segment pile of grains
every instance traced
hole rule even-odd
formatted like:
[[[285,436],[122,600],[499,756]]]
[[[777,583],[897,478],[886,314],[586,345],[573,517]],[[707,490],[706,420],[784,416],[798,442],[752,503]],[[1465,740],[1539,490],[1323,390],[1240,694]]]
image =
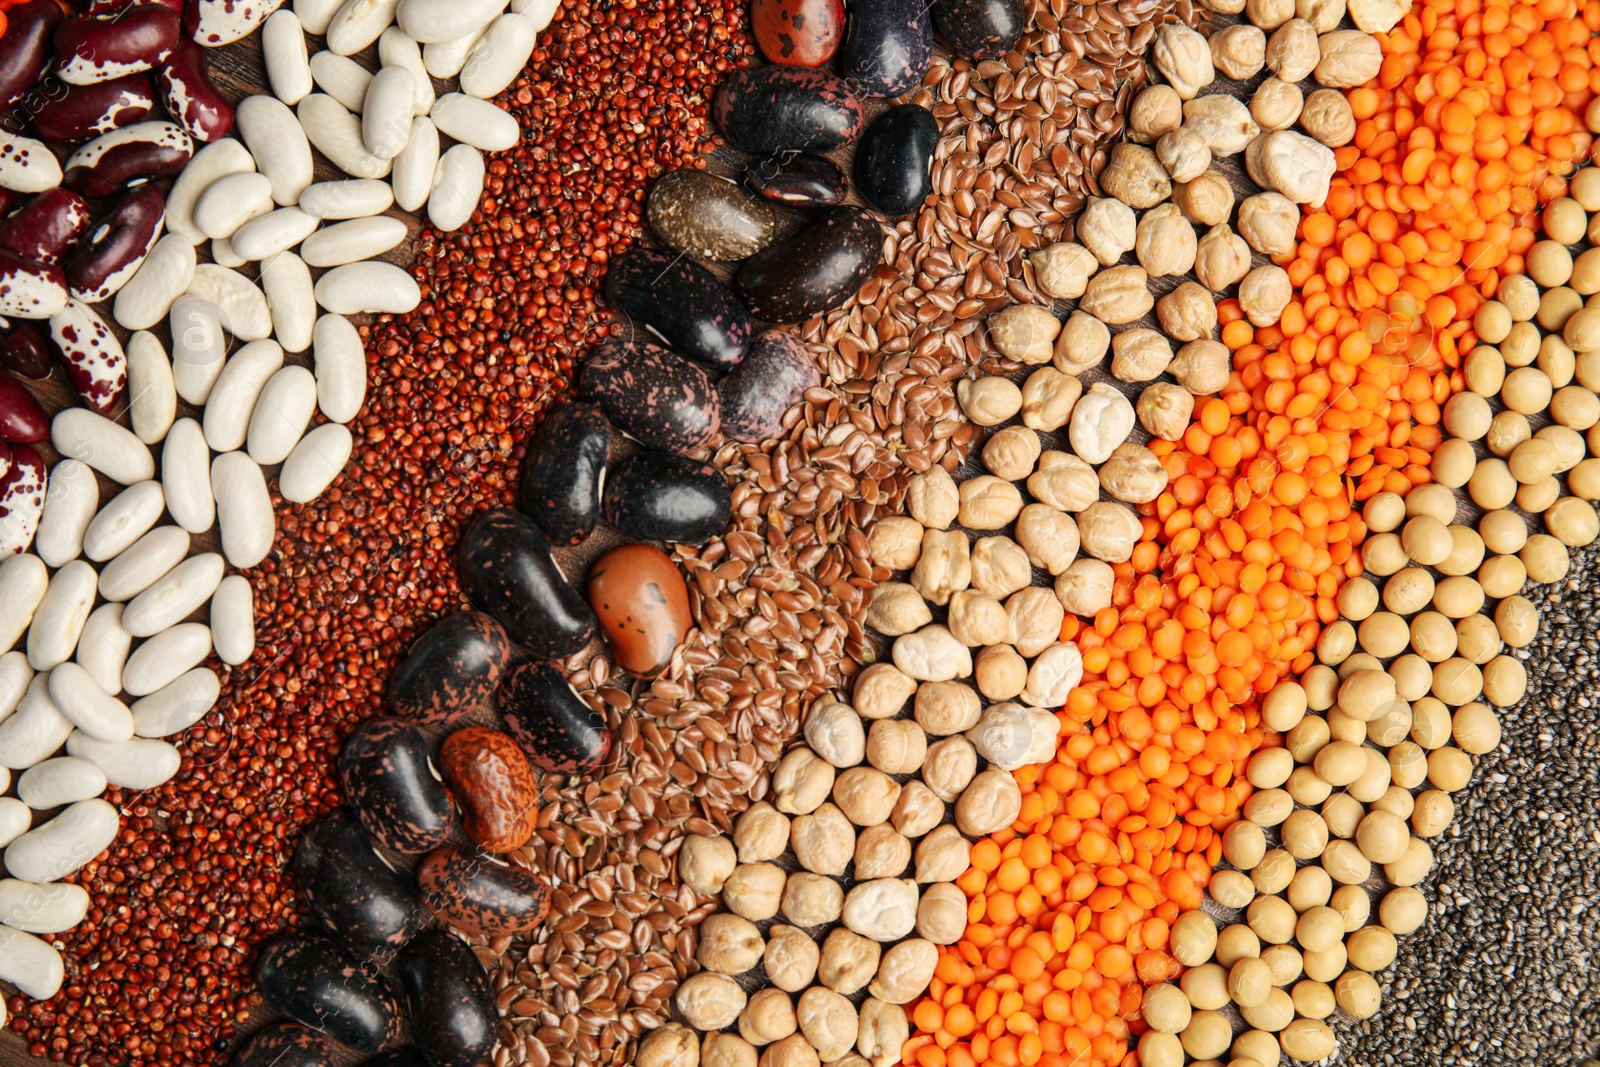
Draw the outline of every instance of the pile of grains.
[[[88,921],[59,940],[69,967],[64,990],[48,1003],[13,997],[11,1025],[35,1057],[96,1067],[219,1064],[253,1004],[253,948],[296,919],[295,896],[283,869],[307,820],[338,802],[334,764],[340,739],[360,720],[380,712],[383,683],[415,633],[459,600],[450,548],[468,517],[487,507],[509,505],[521,443],[543,408],[566,390],[568,369],[608,323],[594,301],[610,251],[636,238],[646,182],[663,169],[691,164],[710,137],[704,111],[713,86],[751,52],[742,35],[745,4],[690,2],[660,9],[568,3],[539,43],[527,72],[505,94],[527,137],[518,148],[491,161],[486,196],[473,223],[451,235],[423,234],[414,271],[427,298],[416,314],[366,330],[370,381],[367,407],[351,428],[356,440],[349,470],[320,500],[301,509],[274,498],[281,533],[273,554],[256,573],[258,654],[248,669],[227,674],[218,708],[184,740],[185,765],[178,778],[152,793],[106,795],[127,812],[126,827],[108,855],[72,878],[92,893]],[[589,832],[565,827],[604,809],[560,812],[553,803],[543,824],[580,856]],[[649,921],[666,930],[682,917],[661,910],[676,903],[651,896]],[[636,870],[666,874],[666,861],[658,854],[639,858]],[[611,950],[591,942],[579,946],[588,960],[602,959]],[[658,832],[666,811],[655,813],[645,839]]]
[[[1516,653],[1529,664],[1529,692],[1521,704],[1502,711],[1504,738],[1498,750],[1480,757],[1471,785],[1457,795],[1456,819],[1440,840],[1431,886],[1423,886],[1431,904],[1427,934],[1403,939],[1395,966],[1384,976],[1384,1010],[1364,1022],[1335,1025],[1348,1047],[1361,1048],[1361,1062],[1377,1065],[1510,1063],[1575,1063],[1600,1051],[1600,992],[1592,978],[1591,952],[1600,935],[1600,877],[1571,853],[1600,841],[1600,787],[1589,755],[1600,742],[1600,632],[1595,621],[1600,614],[1600,550],[1575,550],[1571,570],[1563,581],[1528,592],[1544,623],[1534,643]]]

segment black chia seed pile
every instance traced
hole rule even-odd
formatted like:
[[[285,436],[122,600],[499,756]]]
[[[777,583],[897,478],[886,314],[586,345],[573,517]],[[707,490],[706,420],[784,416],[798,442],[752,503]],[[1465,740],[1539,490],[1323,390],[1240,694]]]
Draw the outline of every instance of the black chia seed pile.
[[[1384,1008],[1364,1022],[1330,1020],[1340,1037],[1339,1061],[1366,1067],[1577,1067],[1600,1054],[1600,866],[1590,861],[1600,847],[1600,602],[1600,545],[1572,552],[1572,568],[1563,582],[1523,590],[1542,615],[1538,637],[1518,654],[1529,666],[1529,690],[1521,705],[1502,711],[1503,741],[1495,752],[1475,758],[1476,772],[1468,788],[1453,795],[1458,808],[1452,825],[1433,843],[1437,862],[1423,890],[1432,906],[1426,927],[1402,939],[1398,961],[1381,976]]]

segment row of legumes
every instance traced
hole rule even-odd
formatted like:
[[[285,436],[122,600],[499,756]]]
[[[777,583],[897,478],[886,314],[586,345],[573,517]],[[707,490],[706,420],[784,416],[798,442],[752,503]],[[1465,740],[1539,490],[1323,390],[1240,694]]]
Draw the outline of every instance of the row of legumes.
[[[98,3],[70,15],[53,0],[13,5],[0,49],[0,99],[37,138],[0,134],[0,206],[18,208],[0,223],[0,365],[36,380],[63,364],[84,402],[50,418],[15,378],[3,376],[4,565],[0,567],[4,654],[0,659],[0,784],[17,794],[0,798],[0,837],[8,878],[0,884],[0,975],[34,999],[54,997],[65,979],[62,958],[44,939],[82,922],[91,902],[84,888],[61,882],[113,842],[122,820],[104,790],[154,790],[179,772],[181,751],[170,742],[211,713],[222,686],[206,657],[237,667],[254,652],[255,600],[246,572],[268,556],[276,529],[267,478],[287,502],[313,501],[343,471],[366,390],[366,356],[351,314],[409,311],[419,294],[408,272],[376,258],[402,244],[409,227],[401,212],[424,211],[437,229],[458,229],[476,209],[485,170],[481,154],[515,142],[518,124],[489,101],[520,72],[550,5],[427,5],[302,4],[292,11],[203,3],[184,29],[178,4]],[[209,81],[206,53],[260,30],[271,91],[231,106]],[[313,148],[349,178],[315,182]],[[382,65],[371,73],[348,57],[376,41]],[[436,98],[431,78],[460,75],[462,91]],[[191,551],[191,539],[216,530],[222,551]],[[34,445],[47,440],[63,458],[48,473]],[[305,34],[326,35],[329,49],[309,55]],[[102,503],[102,478],[122,488]],[[441,153],[440,132],[462,142]],[[184,621],[209,605],[208,623]]]
[[[1562,188],[1542,179],[1588,153],[1576,116],[1589,102],[1586,25],[1557,9],[1491,7],[1484,12],[1354,5],[1358,31],[1337,31],[1343,6],[1246,4],[1247,24],[1202,39],[1171,26],[1157,35],[1154,60],[1167,81],[1136,98],[1129,121],[1136,143],[1118,146],[1071,243],[1034,254],[1041,289],[1079,304],[1066,323],[1026,305],[990,318],[989,339],[1005,358],[1037,366],[1023,388],[985,377],[962,389],[968,418],[997,428],[982,451],[988,474],[944,487],[937,472],[912,489],[910,518],[880,521],[874,558],[911,576],[880,588],[871,622],[894,640],[893,661],[863,671],[851,706],[825,705],[778,773],[776,805],[753,808],[730,844],[698,838],[685,850],[684,879],[735,911],[702,946],[706,974],[685,984],[678,1004],[693,1025],[713,1032],[737,1019],[741,1037],[710,1033],[700,1054],[735,1063],[761,1045],[775,1062],[894,1057],[899,1033],[908,1064],[1148,1062],[1320,1059],[1334,1048],[1327,1014],[1371,1015],[1395,936],[1421,925],[1429,838],[1449,823],[1450,798],[1498,734],[1490,704],[1520,700],[1523,668],[1501,649],[1529,638],[1521,581],[1559,578],[1565,547],[1594,538],[1581,435],[1591,394],[1571,367],[1450,398],[1468,381],[1491,382],[1495,360],[1534,362],[1525,328],[1502,359],[1480,351],[1535,315],[1526,298],[1483,305],[1534,243],[1530,209]],[[941,830],[911,851],[930,794],[956,806],[956,829],[981,838],[954,883]],[[1057,575],[1058,642],[1035,643],[1040,602],[1024,562]],[[1241,151],[1263,193],[1239,204],[1208,162]],[[821,950],[775,926],[764,943],[753,923],[780,914],[801,926],[845,919]],[[1454,488],[1476,477],[1488,535],[1454,527]],[[1190,272],[1198,278],[1161,299],[1158,331],[1124,327],[1152,309],[1147,277]],[[1202,90],[1215,74],[1248,79],[1266,65],[1275,73],[1249,103]],[[1054,762],[1034,763],[1053,725],[1033,718],[1070,676]],[[1532,511],[1562,503],[1546,535],[1516,537],[1515,484]],[[749,1000],[725,978],[764,957],[776,991]],[[941,739],[906,757],[898,708],[914,695],[918,726]],[[1113,386],[1075,381],[1109,352],[1113,378],[1146,385],[1134,406]],[[696,1044],[670,1029],[644,1049],[654,1063],[694,1056]],[[891,876],[824,893],[853,846],[857,866]],[[1363,882],[1376,862],[1393,886],[1372,924]],[[1544,411],[1555,388],[1568,388],[1555,426],[1535,438],[1525,416]],[[1547,246],[1530,262],[1554,284],[1576,266]],[[1208,885],[1216,904],[1245,913],[1222,933],[1198,906]],[[1460,447],[1494,422],[1493,456],[1468,464]],[[805,873],[784,877],[772,864],[788,836]],[[1561,329],[1577,305],[1558,293],[1541,324]],[[1232,1001],[1252,1029],[1236,1041],[1219,1009]],[[914,856],[918,875],[905,899],[892,874]],[[980,532],[1015,526],[1016,539],[942,532],[953,522]],[[1065,428],[1071,451],[1045,451],[1038,435]],[[1138,420],[1156,440],[1118,445]],[[922,780],[895,790],[886,775],[915,770]],[[1562,206],[1557,234],[1587,228]],[[1430,486],[1434,450],[1454,465]],[[866,986],[872,996],[857,1013],[844,997]],[[953,679],[972,674],[988,708]],[[1310,74],[1324,87],[1304,98],[1295,83]],[[948,625],[934,625],[925,600],[948,609]],[[1563,497],[1553,475],[1571,470],[1573,495]],[[1216,306],[1211,293],[1239,284],[1238,297]],[[1478,613],[1486,597],[1504,597],[1493,618]]]

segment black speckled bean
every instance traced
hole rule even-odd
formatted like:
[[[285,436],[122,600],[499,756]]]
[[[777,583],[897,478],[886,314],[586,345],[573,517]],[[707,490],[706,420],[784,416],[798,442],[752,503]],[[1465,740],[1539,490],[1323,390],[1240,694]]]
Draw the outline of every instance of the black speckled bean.
[[[265,1004],[291,1019],[323,1032],[329,1038],[363,1052],[375,1052],[400,1040],[404,1017],[398,992],[389,980],[376,972],[356,953],[324,937],[295,933],[278,937],[263,948],[255,970]]]
[[[839,306],[863,285],[882,259],[883,229],[876,217],[856,207],[840,206],[818,212],[811,223],[786,242],[772,246],[748,260],[735,277],[735,288],[755,317],[771,323],[796,323]]]
[[[231,1067],[334,1067],[336,1053],[333,1044],[321,1034],[298,1023],[286,1022],[270,1026],[253,1035],[232,1058]]]
[[[612,737],[604,719],[574,693],[557,667],[546,661],[530,661],[513,668],[495,696],[495,706],[505,720],[506,730],[539,769],[565,774],[591,774],[603,766],[611,751]]]
[[[485,938],[510,936],[530,931],[542,923],[549,911],[549,893],[545,884],[526,869],[501,858],[449,844],[427,855],[416,873],[424,907],[454,928]]]
[[[362,1067],[430,1067],[427,1060],[416,1048],[408,1047],[386,1052],[373,1059],[365,1061]]]
[[[807,208],[829,206],[843,203],[849,192],[849,182],[843,170],[830,159],[811,153],[787,151],[770,154],[751,161],[746,167],[743,184],[766,199],[790,206]]]
[[[660,337],[674,351],[713,369],[722,370],[737,365],[744,355],[751,333],[748,314],[735,295],[712,274],[691,259],[665,250],[635,247],[611,262],[605,289],[613,305]]]
[[[453,796],[430,766],[428,741],[422,732],[403,720],[381,717],[364,721],[345,741],[340,754],[340,774],[346,798],[376,845],[400,853],[417,854],[429,851],[445,843],[456,823]]]
[[[974,60],[1000,59],[1015,47],[1026,27],[1026,14],[1022,0],[933,0],[932,11],[936,29],[958,55]]]
[[[374,850],[357,814],[349,808],[339,808],[311,824],[305,832],[295,856],[295,871],[302,892],[315,916],[330,933],[365,953],[400,947],[417,932],[419,914],[417,894],[409,881],[396,873]]]
[[[720,428],[720,406],[716,391],[704,369],[666,349],[646,341],[609,340],[601,344],[585,361],[579,379],[580,398],[597,402],[614,427],[648,447],[684,454],[709,446]]]
[[[724,529],[731,518],[731,492],[720,471],[708,464],[660,452],[640,451],[620,462],[608,478],[602,502],[606,521],[633,539],[658,540],[696,545],[704,543]]]
[[[584,597],[568,583],[553,559],[548,539],[526,516],[508,509],[496,509],[478,515],[463,534],[457,553],[460,586],[473,606],[498,621],[512,640],[539,659],[569,656],[583,648],[593,636],[597,625]]]
[[[579,545],[591,534],[600,521],[600,494],[611,452],[611,426],[597,405],[571,402],[546,417],[528,441],[515,506],[538,526],[554,545]]]
[[[931,63],[933,38],[931,14],[923,0],[875,0],[854,5],[849,30],[841,52],[843,77],[862,95],[877,97],[897,96],[919,86]]]
[[[865,112],[850,83],[824,70],[770,65],[747,68],[726,79],[714,98],[714,120],[735,147],[760,155],[787,149],[826,152],[852,143],[861,132]]]
[[[939,137],[938,125],[931,112],[917,104],[904,104],[885,111],[875,119],[863,137],[855,159],[856,189],[867,202],[893,219],[917,210],[932,190],[930,168]]]
[[[391,674],[385,699],[396,713],[422,726],[449,725],[487,700],[496,688],[510,658],[511,644],[501,625],[488,615],[470,609],[442,619],[417,640],[400,666]]]
[[[774,241],[783,215],[775,206],[757,197],[729,179],[698,170],[682,169],[665,173],[649,190],[646,207],[649,224],[653,232],[671,249],[699,260],[728,261],[745,259]]]
[[[797,337],[783,330],[769,330],[758,335],[752,343],[743,363],[717,383],[723,411],[723,433],[736,440],[753,443],[779,437],[783,430],[783,414],[802,399],[805,391],[821,384],[821,375],[816,359]]]
[[[435,930],[422,933],[398,955],[397,968],[402,986],[406,992],[415,1039],[431,1067],[475,1067],[493,1051],[497,1038],[498,1013],[489,977],[471,948],[454,934]]]

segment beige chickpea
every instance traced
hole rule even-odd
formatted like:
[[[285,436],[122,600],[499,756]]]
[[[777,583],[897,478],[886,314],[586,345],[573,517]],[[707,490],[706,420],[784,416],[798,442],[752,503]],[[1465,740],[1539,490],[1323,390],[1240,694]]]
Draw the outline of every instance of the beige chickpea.
[[[1283,256],[1294,250],[1300,213],[1298,207],[1279,193],[1267,192],[1248,197],[1240,203],[1237,223],[1239,235],[1255,250],[1269,256]]]
[[[898,1005],[910,1002],[924,992],[933,976],[939,953],[936,946],[930,941],[920,938],[912,938],[895,944],[884,952],[876,977],[869,987],[872,996],[888,1004]]]
[[[1025,426],[1008,426],[993,433],[985,443],[982,453],[984,464],[992,474],[1002,479],[1013,481],[1025,479],[1033,470],[1041,451],[1039,439],[1035,431]],[[1058,374],[1053,369],[1045,368],[1045,373]]]
[[[1004,357],[1028,364],[1038,364],[1048,362],[1053,351],[1054,343],[1063,326],[1049,309],[1037,305],[1023,304],[1009,307],[988,317],[985,323],[990,341]]]
[[[910,1034],[910,1024],[905,1011],[900,1005],[888,1003],[870,996],[860,1007],[857,1047],[861,1067],[892,1067],[899,1063],[903,1047]],[[848,1057],[834,1062],[833,1067],[851,1067]]]
[[[1266,35],[1260,28],[1246,24],[1235,24],[1218,31],[1210,38],[1210,47],[1214,66],[1226,76],[1237,81],[1249,80],[1264,67]]]
[[[793,1003],[788,993],[781,989],[769,987],[758,991],[750,997],[738,1020],[740,1036],[752,1045],[761,1046],[784,1039],[797,1032],[798,1024]]]
[[[1158,457],[1146,447],[1132,442],[1127,442],[1118,446],[1099,471],[1100,486],[1114,498],[1129,503],[1142,504],[1156,499],[1167,484],[1168,476]]]
[[[959,499],[958,520],[962,525],[974,530],[996,530],[1010,524],[1022,509],[1023,503],[1020,492],[1010,481],[991,475],[979,475],[963,482],[958,486]]]
[[[1182,343],[1210,337],[1217,324],[1215,300],[1209,292],[1194,282],[1185,282],[1157,301],[1156,311],[1163,330],[1169,337]]]
[[[788,847],[790,832],[789,819],[762,800],[754,804],[740,816],[733,835],[741,863],[759,863],[777,859]]]
[[[807,928],[822,926],[837,920],[842,910],[843,890],[835,879],[806,871],[791,873],[786,883],[780,906],[782,915],[796,926]]]
[[[972,670],[971,651],[953,636],[947,627],[935,624],[896,639],[891,652],[895,667],[906,677],[914,682],[952,679],[970,676]],[[862,707],[863,702],[857,694],[856,705],[858,712],[870,718],[883,718],[887,715],[869,715]],[[904,696],[909,697],[912,692],[906,691]],[[914,685],[905,688],[914,690]]]
[[[891,637],[915,631],[933,620],[931,610],[915,588],[903,582],[886,582],[879,585],[873,592],[866,618],[867,625],[877,631]]]
[[[1153,142],[1180,124],[1182,99],[1172,87],[1158,84],[1146,87],[1134,99],[1129,111],[1128,126],[1131,138],[1141,143]]]
[[[973,546],[971,561],[971,586],[997,599],[1003,600],[1032,582],[1031,566],[1026,553],[1018,544],[1006,536],[981,537]]]
[[[1274,263],[1251,269],[1239,283],[1238,298],[1241,308],[1254,325],[1262,327],[1276,324],[1293,295],[1293,287],[1285,270]]]
[[[710,971],[702,971],[684,980],[679,986],[674,999],[676,1007],[689,1024],[699,1030],[719,1030],[732,1024],[745,1006],[747,999],[745,992],[730,976]]]
[[[1121,332],[1114,337],[1112,342],[1113,358],[1110,372],[1121,381],[1142,382],[1152,380],[1167,369],[1173,358],[1171,346],[1166,337],[1156,331],[1147,329],[1134,329]]]
[[[1038,439],[1034,431],[1052,432],[1066,424],[1083,388],[1081,381],[1076,377],[1064,374],[1053,367],[1040,367],[1030,375],[1023,387],[1022,419],[1027,432],[1031,435],[1031,447],[1026,439],[1020,442],[1024,450],[1012,457],[1001,456],[996,458],[1003,461],[1010,458],[1009,470],[1021,470],[1017,478],[1026,477],[1033,469],[1039,457]],[[987,460],[987,443],[985,449],[986,463],[992,472],[1006,476]],[[1008,431],[1000,430],[996,437]],[[1021,469],[1025,458],[1026,470]]]
[[[1051,450],[1041,454],[1036,471],[1027,479],[1029,493],[1037,500],[1059,510],[1072,513],[1081,512],[1098,498],[1100,486],[1094,468],[1077,456],[1064,452]]]
[[[1096,382],[1088,389],[1075,407],[1069,425],[1069,439],[1076,455],[1089,464],[1100,464],[1110,457],[1116,446],[1126,441],[1135,421],[1134,409],[1120,391],[1103,382]]]
[[[915,720],[926,733],[940,737],[964,732],[977,722],[981,709],[977,694],[968,686],[952,681],[924,682],[917,688],[914,709]]]
[[[938,605],[947,604],[953,592],[967,588],[971,580],[972,571],[969,540],[962,530],[947,531],[930,529],[924,535],[921,554],[908,579],[910,585],[929,602]]]
[[[1251,270],[1250,250],[1247,244],[1224,223],[1212,227],[1199,242],[1194,272],[1201,284],[1214,291],[1221,291],[1242,280]]]
[[[1266,66],[1280,80],[1292,84],[1304,81],[1316,67],[1321,57],[1317,31],[1305,19],[1291,18],[1282,21],[1272,27],[1262,27],[1273,31],[1266,45]]]
[[[924,530],[920,523],[908,516],[886,516],[875,522],[869,538],[869,553],[873,561],[892,570],[908,570],[915,566],[920,556]]]
[[[838,774],[832,793],[837,810],[857,826],[870,826],[886,822],[899,798],[901,786],[886,774],[875,767],[853,767]],[[843,873],[842,869],[825,873]],[[818,815],[828,806],[818,809]],[[853,833],[851,844],[853,850]]]
[[[1350,106],[1341,92],[1331,89],[1321,89],[1309,94],[1299,118],[1301,128],[1316,140],[1329,147],[1338,147],[1349,143],[1355,137],[1356,123]]]
[[[889,824],[882,824],[861,830],[857,838],[854,854],[854,877],[861,880],[888,877],[897,877],[903,874],[911,859],[912,850],[909,840]]]
[[[835,769],[810,749],[802,746],[794,749],[785,755],[773,772],[772,781],[775,809],[786,814],[806,814],[814,810],[825,801],[834,784]]]
[[[1016,819],[1021,807],[1020,789],[1011,774],[991,768],[976,775],[957,800],[955,807],[956,826],[970,837],[981,837],[1012,824]]]
[[[916,882],[905,879],[877,879],[858,883],[847,892],[843,913],[844,927],[861,936],[885,943],[897,941],[914,930],[918,895]]]
[[[1115,577],[1111,567],[1101,560],[1079,558],[1056,580],[1055,591],[1065,610],[1080,616],[1091,617],[1100,610],[1110,605]]]
[[[825,803],[811,813],[796,817],[791,824],[791,845],[801,866],[817,874],[842,875],[853,857],[855,845],[855,831],[843,812],[834,803]]]
[[[924,784],[945,804],[954,801],[971,782],[976,773],[977,755],[970,741],[960,735],[954,735],[929,745],[922,772]]]
[[[1010,621],[1000,601],[984,593],[969,589],[954,593],[950,600],[947,621],[949,631],[959,642],[970,648],[1000,643],[1008,641],[1011,635]]]
[[[801,994],[796,1009],[797,1019],[801,1032],[824,1062],[837,1059],[854,1048],[858,1035],[859,1020],[855,1006],[842,995],[822,987],[812,987]]]
[[[947,824],[936,828],[927,834],[915,849],[916,881],[923,883],[951,881],[966,871],[970,854],[970,844],[955,827]]]
[[[838,769],[859,764],[865,753],[865,733],[861,718],[851,706],[826,698],[814,704],[807,715],[804,730],[805,739],[813,752]],[[737,833],[734,838],[741,848],[741,862],[755,862],[743,854],[744,848]],[[752,808],[746,819],[758,811]],[[781,820],[786,833],[787,820]],[[759,859],[774,858],[762,855]]]
[[[635,1062],[641,1067],[699,1067],[700,1051],[698,1039],[691,1030],[677,1023],[670,1022],[642,1038],[637,1050]]]
[[[944,803],[921,781],[913,780],[905,783],[899,800],[891,817],[891,824],[898,833],[907,838],[921,836],[940,823],[944,815]]]
[[[725,884],[737,865],[736,846],[727,837],[694,834],[686,837],[677,857],[677,869],[680,880],[696,893],[707,896],[722,892]]]
[[[986,376],[973,380],[963,379],[956,385],[956,394],[963,411],[971,421],[984,426],[998,425],[1013,417],[1021,407],[1021,391],[1015,384],[1003,377]],[[925,523],[941,528],[937,523]]]
[[[1096,365],[1103,359],[1110,346],[1110,333],[1104,322],[1083,310],[1077,310],[1069,316],[1056,342],[1052,365],[1063,374],[1075,375]]]
[[[1303,111],[1303,94],[1297,85],[1286,82],[1274,75],[1263,81],[1251,98],[1250,106],[1251,116],[1264,132],[1271,132],[1292,127]]]
[[[818,1052],[802,1034],[797,1033],[769,1045],[760,1055],[758,1067],[820,1067],[821,1062]],[[730,1036],[728,1035],[707,1035],[708,1043],[711,1036]]]
[[[1025,657],[1035,656],[1057,641],[1065,612],[1060,600],[1050,589],[1030,586],[1011,595],[1004,604],[1013,646],[1019,654]]]
[[[1080,215],[1075,230],[1078,239],[1096,258],[1102,267],[1113,267],[1124,254],[1135,247],[1137,218],[1130,206],[1110,197],[1091,199]]]
[[[911,773],[920,768],[925,758],[927,743],[923,730],[913,721],[902,719],[886,719],[874,722],[865,745],[865,756],[873,767],[886,774],[902,775]]]
[[[1046,504],[1035,503],[1025,506],[1018,515],[1015,524],[1016,540],[1025,552],[1031,565],[1057,575],[1067,569],[1076,557],[1080,546],[1081,532],[1077,523],[1071,516]]]
[[[1565,577],[1571,561],[1564,542],[1549,534],[1537,533],[1530,536],[1518,555],[1526,569],[1528,579],[1539,584],[1550,584]]]
[[[817,968],[817,978],[823,985],[837,993],[848,996],[865,988],[875,975],[879,965],[882,949],[878,941],[855,933],[848,929],[840,928],[830,932],[822,947]]]
[[[966,929],[968,903],[964,893],[952,883],[938,883],[927,886],[922,892],[918,908],[916,929],[919,935],[937,945],[950,945],[960,940]]]
[[[1212,151],[1205,138],[1193,130],[1179,126],[1164,132],[1154,145],[1157,159],[1175,182],[1187,182],[1205,172],[1212,162]]]
[[[1215,169],[1209,169],[1190,181],[1175,184],[1171,194],[1172,202],[1177,205],[1186,217],[1200,225],[1213,226],[1226,221],[1231,215],[1235,200],[1232,188],[1225,177]]]
[[[1202,396],[1219,391],[1223,388],[1231,371],[1231,357],[1224,345],[1207,337],[1184,344],[1178,351],[1169,369],[1178,383],[1195,395]]]

